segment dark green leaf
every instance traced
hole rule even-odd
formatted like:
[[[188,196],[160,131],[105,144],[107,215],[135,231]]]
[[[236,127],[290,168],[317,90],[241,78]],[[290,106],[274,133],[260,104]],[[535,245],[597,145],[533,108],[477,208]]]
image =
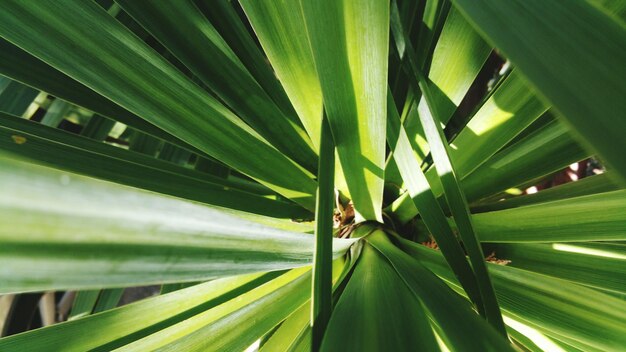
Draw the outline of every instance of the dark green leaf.
[[[517,0],[504,2],[496,0],[453,0],[455,4],[472,24],[511,59],[522,73],[571,125],[575,127],[574,132],[583,139],[590,148],[599,152],[609,164],[615,168],[616,175],[626,182],[626,162],[623,156],[626,145],[623,133],[626,128],[626,121],[621,114],[626,110],[626,100],[622,97],[626,89],[626,65],[626,27],[586,1],[533,1]]]

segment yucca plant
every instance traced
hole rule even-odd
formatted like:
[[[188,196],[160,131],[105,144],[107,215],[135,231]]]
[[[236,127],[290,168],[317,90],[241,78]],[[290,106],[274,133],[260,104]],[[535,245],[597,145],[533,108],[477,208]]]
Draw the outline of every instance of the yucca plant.
[[[626,347],[626,137],[626,38],[624,1],[544,0],[241,0],[237,3],[224,0],[1,0],[0,9],[0,131],[0,315],[6,336],[18,316],[27,331],[29,318],[14,302],[35,292],[47,292],[40,305],[45,327],[0,338],[0,351],[241,351],[253,345],[263,351],[512,351],[618,351]],[[529,194],[524,193],[575,162],[599,159],[607,172]],[[160,295],[116,308],[124,288],[162,284]],[[55,323],[54,292],[75,292],[69,321]]]

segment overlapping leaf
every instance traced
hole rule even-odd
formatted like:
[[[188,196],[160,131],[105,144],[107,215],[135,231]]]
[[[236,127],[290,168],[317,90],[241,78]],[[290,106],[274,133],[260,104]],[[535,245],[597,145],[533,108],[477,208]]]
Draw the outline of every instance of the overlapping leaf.
[[[389,1],[307,1],[302,1],[302,8],[318,75],[326,111],[341,164],[354,205],[358,221],[371,220],[382,222],[382,196],[384,176],[385,151],[387,68],[387,58],[389,35]]]
[[[117,185],[27,164],[2,157],[0,171],[2,182],[0,241],[0,256],[5,264],[0,273],[0,292],[14,292],[50,289],[80,289],[131,286],[170,282],[197,281],[250,272],[277,270],[311,264],[314,238],[308,235],[279,230],[245,221],[210,208]],[[336,240],[338,255],[347,249],[352,240]]]
[[[34,2],[6,1],[1,4],[0,19],[0,36],[23,48],[40,59],[132,112],[232,167],[266,184],[286,196],[294,199],[313,210],[315,185],[310,175],[281,153],[271,146],[254,131],[214,98],[204,91],[93,2],[64,0],[59,2]],[[92,29],[86,32],[77,18],[93,23]],[[87,43],[91,45],[76,46],[76,42]]]

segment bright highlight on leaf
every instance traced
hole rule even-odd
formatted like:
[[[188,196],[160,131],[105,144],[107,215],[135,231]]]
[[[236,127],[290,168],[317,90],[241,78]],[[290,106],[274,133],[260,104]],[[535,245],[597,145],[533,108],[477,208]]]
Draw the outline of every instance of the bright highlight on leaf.
[[[387,1],[379,1],[329,0],[325,1],[303,0],[302,7],[310,43],[320,83],[324,104],[348,187],[353,198],[357,221],[370,220],[383,222],[381,211],[385,152],[387,57],[389,30],[389,6]]]

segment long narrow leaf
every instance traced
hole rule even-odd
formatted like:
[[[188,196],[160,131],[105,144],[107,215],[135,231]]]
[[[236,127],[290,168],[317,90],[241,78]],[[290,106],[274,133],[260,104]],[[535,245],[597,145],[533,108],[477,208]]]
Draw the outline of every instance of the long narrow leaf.
[[[347,185],[354,203],[357,221],[370,220],[382,221],[382,195],[384,178],[386,113],[387,61],[389,34],[389,1],[338,1],[334,0],[320,1],[302,1],[302,8],[324,99],[324,105],[330,124],[342,169],[346,177]]]
[[[72,320],[80,318],[87,316],[91,314],[95,306],[99,295],[101,290],[89,290],[85,291],[81,291],[77,292],[73,304],[72,308],[68,317],[68,320]]]
[[[305,304],[289,316],[272,335],[261,347],[259,351],[262,352],[285,351],[291,352],[295,350],[297,345],[303,343],[304,338],[307,334],[310,335],[310,329],[311,311],[310,302],[306,302]],[[308,352],[312,351],[310,345],[307,351]],[[312,339],[309,338],[309,346]]]
[[[619,350],[626,342],[626,329],[622,323],[626,317],[626,305],[623,300],[607,295],[599,291],[574,284],[570,282],[520,269],[494,264],[488,264],[504,314],[524,323],[540,332],[563,341],[579,349],[600,351]],[[452,274],[439,253],[426,247],[402,240],[401,246],[431,270],[450,284],[457,287]]]
[[[496,0],[453,0],[455,4],[474,26],[503,51],[537,89],[563,116],[575,128],[575,133],[583,138],[593,150],[597,150],[616,171],[616,176],[621,176],[622,181],[626,181],[626,163],[623,155],[626,145],[623,133],[626,128],[626,121],[621,114],[626,110],[626,100],[622,98],[626,88],[626,68],[623,64],[626,60],[626,27],[586,1],[527,1],[519,0],[504,2]]]
[[[292,104],[284,89],[266,58],[263,54],[262,50],[257,44],[260,34],[256,33],[252,33],[249,29],[249,23],[245,21],[245,17],[240,15],[240,9],[239,4],[226,0],[197,0],[195,3],[228,44],[255,79],[281,108],[288,116],[297,116]]]
[[[497,194],[506,190],[529,182],[558,171],[573,163],[584,159],[590,156],[589,152],[583,149],[572,137],[571,133],[567,127],[558,121],[554,121],[496,154],[462,181],[462,186],[469,201],[475,201],[490,195]]]
[[[158,349],[164,351],[225,351],[243,350],[302,305],[310,296],[309,284],[311,278],[310,271],[306,267],[292,270],[267,283],[256,288],[236,298],[169,327],[119,349],[119,351],[142,351]]]
[[[622,188],[614,182],[612,177],[607,172],[602,174],[584,178],[575,182],[571,182],[546,189],[536,193],[523,195],[514,197],[501,201],[477,206],[472,208],[473,211],[483,212],[500,210],[541,203],[582,196],[595,194],[618,190]]]
[[[63,0],[56,2],[37,2],[3,1],[0,8],[0,35],[120,105],[232,167],[265,183],[287,197],[293,198],[310,209],[314,207],[315,183],[311,176],[263,140],[250,128],[214,98],[205,92],[118,22],[95,3],[76,0]],[[94,24],[88,32],[76,18],[81,18]],[[84,46],[75,46],[76,42],[91,43]],[[74,55],[66,55],[70,50]]]
[[[20,116],[23,115],[26,110],[36,97],[39,92],[36,90],[24,85],[19,82],[13,81],[0,75],[0,111]]]
[[[262,346],[261,352],[270,351],[302,351],[310,352],[312,347],[312,330],[310,325],[311,317],[311,303],[307,302],[282,323],[280,326]],[[350,260],[344,262],[343,258],[336,259],[332,265],[332,277],[333,285],[332,290],[336,291],[343,281],[351,271],[356,261],[355,257],[351,256]]]
[[[116,121],[110,119],[100,115],[94,114],[83,128],[80,134],[83,136],[94,139],[100,141],[104,141],[111,131],[115,125]]]
[[[452,214],[455,219],[459,233],[469,257],[470,262],[477,279],[484,306],[485,317],[498,331],[506,336],[506,333],[496,298],[484,261],[484,257],[474,227],[466,198],[459,184],[457,176],[449,157],[449,148],[438,120],[438,111],[424,78],[416,71],[419,77],[418,84],[424,95],[429,108],[428,112],[420,113],[420,119],[433,156],[434,164],[444,189],[444,193]]]
[[[510,266],[532,271],[556,277],[588,286],[611,291],[621,294],[626,294],[626,256],[618,250],[618,246],[600,243],[589,245],[582,243],[518,243],[514,244],[498,244],[490,247],[499,258],[510,260]]]
[[[389,93],[388,98],[388,130],[387,134],[388,142],[393,152],[393,157],[415,206],[420,212],[422,219],[439,246],[447,261],[466,291],[478,310],[484,312],[483,304],[475,275],[465,257],[463,249],[447,223],[446,217],[433,194],[418,161],[414,156],[405,131],[401,124],[393,99]]]
[[[352,275],[338,302],[330,322],[328,331],[324,338],[322,351],[379,351],[383,350],[398,351],[414,350],[437,351],[437,345],[429,322],[420,303],[385,259],[371,246],[365,245]],[[345,332],[346,327],[350,328],[350,334]]]
[[[546,111],[547,107],[541,102],[518,74],[514,70],[496,90],[490,98],[486,101],[454,140],[451,144],[450,155],[458,173],[462,179],[480,166]],[[427,174],[429,181],[435,179],[435,170],[431,169]],[[437,196],[442,192],[436,192]]]
[[[256,213],[278,217],[307,218],[310,213],[296,205],[263,197],[263,191],[257,187],[208,175],[137,153],[90,140],[64,131],[49,128],[33,122],[13,116],[0,113],[0,145],[4,150],[14,152],[37,163],[106,180],[205,203]]]
[[[154,2],[147,0],[116,0],[120,5],[209,87],[240,117],[282,152],[313,172],[317,166],[315,152],[311,146],[308,137],[300,125],[296,116],[285,115],[254,79],[214,27],[203,15],[191,0]]]
[[[171,293],[136,302],[129,305],[77,320],[54,325],[43,329],[38,329],[6,338],[0,339],[0,349],[11,352],[16,351],[48,351],[52,350],[79,351],[93,350],[98,351],[109,351],[115,348],[129,343],[180,321],[184,320],[231,299],[275,277],[275,275],[259,274],[255,273],[215,280]],[[99,332],[96,334],[85,334],[85,330]]]
[[[283,231],[245,221],[206,207],[125,187],[59,172],[42,167],[29,165],[1,157],[0,162],[1,195],[0,256],[5,264],[0,274],[0,292],[14,292],[50,289],[87,289],[204,280],[219,277],[263,270],[277,270],[311,264],[314,238],[309,235]],[[349,240],[335,240],[335,255],[343,253],[353,241]]]
[[[491,52],[491,48],[470,25],[456,9],[451,8],[447,16],[432,56],[428,78],[440,111],[442,122],[447,123],[464,97]],[[417,114],[409,114],[405,123],[408,136],[412,139],[414,147],[419,146],[421,152],[425,155],[429,150],[426,143],[419,143],[425,138]],[[417,96],[415,103],[416,107],[415,111],[427,109],[426,102],[423,97]]]
[[[474,223],[478,236],[482,242],[535,242],[582,241],[621,241],[626,240],[626,190],[614,191],[566,199],[516,208],[478,214],[474,215]]]
[[[334,198],[335,194],[333,185],[335,160],[335,149],[327,119],[322,120],[322,130],[319,155],[320,159],[318,170],[318,184],[316,212],[315,250],[313,264],[313,273],[311,303],[312,349],[318,351],[332,312],[332,251]]]
[[[118,304],[125,290],[121,288],[117,288],[115,289],[105,289],[101,291],[97,302],[94,308],[93,312],[96,313],[102,312],[116,307]]]
[[[4,39],[0,38],[0,73],[32,87],[39,89],[66,101],[70,102],[119,121],[157,137],[188,147],[193,148],[186,143],[128,111],[90,89],[86,86],[54,68]]]
[[[307,34],[304,29],[305,22],[299,1],[266,1],[242,0],[241,4],[265,52],[273,66],[303,124],[315,146],[319,149],[321,134],[322,110],[322,94]]]
[[[459,134],[451,143],[450,157],[460,178],[465,178],[489,159],[540,116],[547,109],[532,92],[532,91],[515,70],[514,70],[485,102]],[[400,220],[404,222],[417,215],[416,209],[411,209],[409,201],[404,197],[397,201],[392,208],[396,211]],[[427,178],[436,196],[440,196],[444,193],[435,168],[430,168],[426,173]],[[509,181],[511,174],[519,177],[521,168],[517,168],[517,172],[508,173],[500,178]],[[492,184],[481,182],[480,185],[487,189],[495,188]],[[414,116],[415,122],[408,125],[419,124],[419,117],[415,113],[408,116]],[[418,143],[423,150],[428,150],[424,143]],[[492,178],[498,177],[499,174],[490,172]],[[511,168],[504,168],[502,172],[507,171]],[[524,168],[529,171],[535,168]],[[542,157],[537,152],[537,157]]]
[[[438,333],[445,339],[447,345],[456,350],[477,351],[512,351],[512,347],[508,343],[495,329],[473,311],[469,305],[465,302],[419,262],[415,260],[395,246],[387,239],[385,234],[380,231],[368,236],[368,242],[390,261],[393,267],[411,290],[422,303],[436,324]],[[475,339],[477,331],[480,331],[480,339]]]

